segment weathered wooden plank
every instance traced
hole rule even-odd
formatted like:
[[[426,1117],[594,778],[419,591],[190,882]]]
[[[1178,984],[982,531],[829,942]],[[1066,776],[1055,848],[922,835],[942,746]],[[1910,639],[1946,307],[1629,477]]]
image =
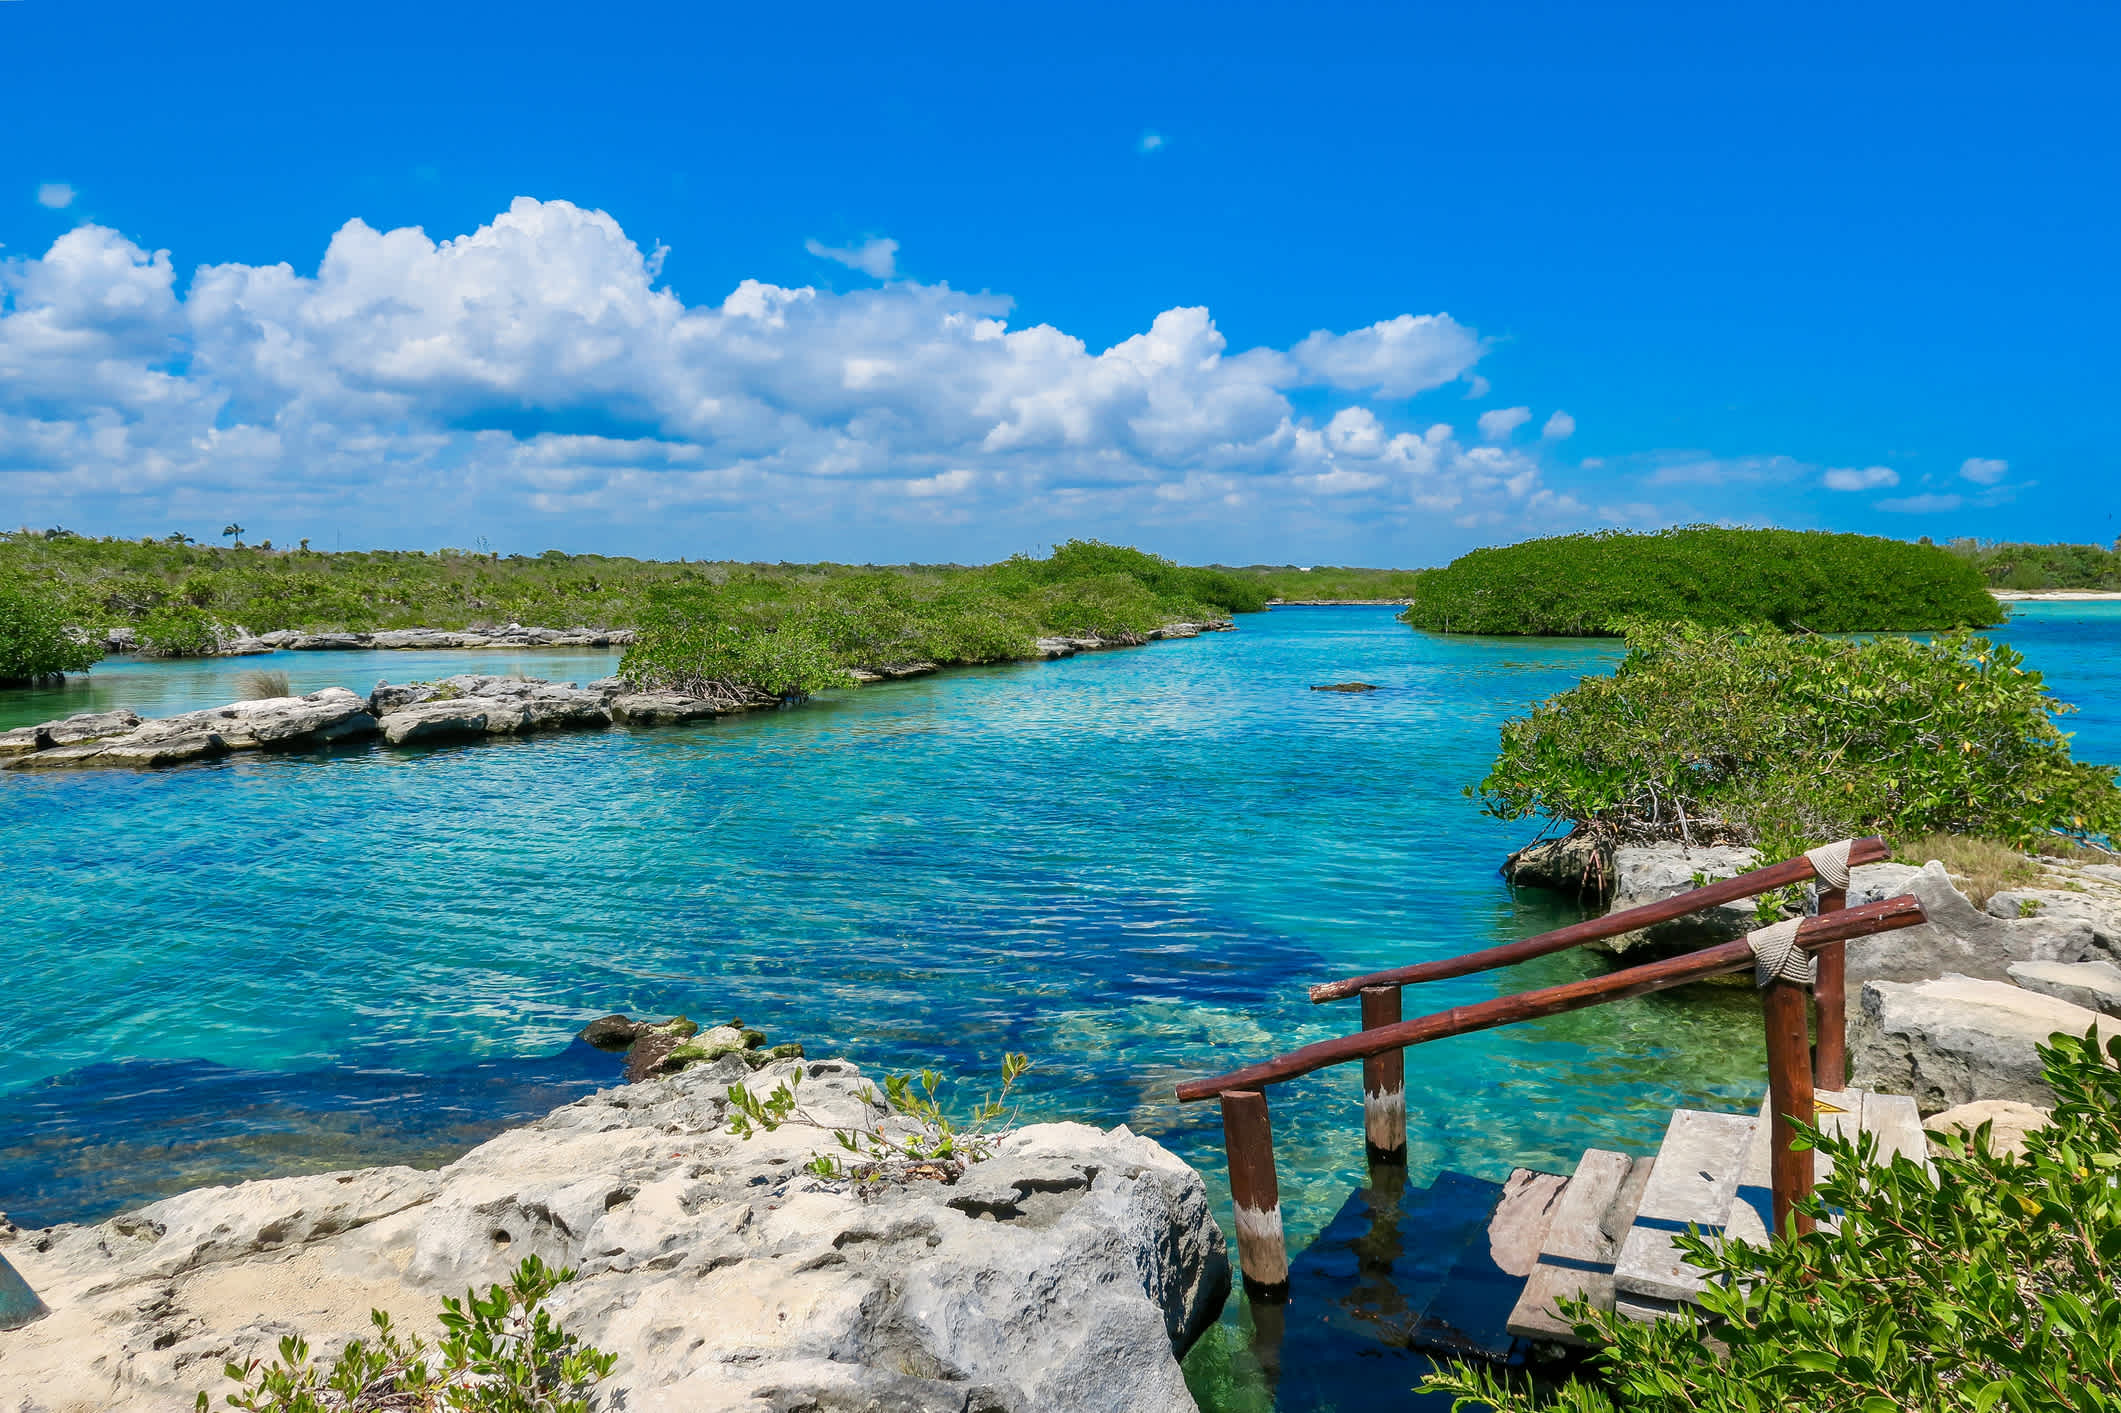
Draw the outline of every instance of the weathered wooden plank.
[[[1673,1115],[1635,1219],[1621,1245],[1614,1272],[1616,1293],[1667,1301],[1694,1300],[1703,1285],[1704,1274],[1684,1261],[1672,1240],[1693,1225],[1709,1236],[1720,1235],[1729,1218],[1746,1151],[1756,1126],[1753,1116],[1681,1109]]]
[[[1519,1168],[1511,1172],[1488,1226],[1490,1261],[1505,1274],[1522,1278],[1530,1275],[1535,1267],[1570,1179],[1561,1175]]]
[[[1613,1266],[1619,1243],[1603,1228],[1609,1210],[1624,1188],[1635,1164],[1627,1155],[1606,1150],[1586,1150],[1556,1207],[1536,1262],[1507,1323],[1508,1332],[1523,1337],[1574,1344],[1579,1342],[1570,1323],[1559,1313],[1562,1300],[1589,1299],[1596,1308],[1613,1309]]]

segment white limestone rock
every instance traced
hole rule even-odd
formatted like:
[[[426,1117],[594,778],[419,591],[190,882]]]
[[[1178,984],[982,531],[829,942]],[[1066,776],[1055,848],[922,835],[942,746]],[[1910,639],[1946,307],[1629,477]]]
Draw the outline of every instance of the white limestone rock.
[[[2110,1016],[2121,1016],[2121,968],[2102,960],[2074,962],[2025,962],[2012,964],[2008,969],[2008,978],[2020,988],[2056,998]]]
[[[1915,982],[1872,981],[1864,984],[1850,1029],[1851,1087],[1912,1096],[1925,1114],[1981,1100],[2010,1100],[2042,1106],[2053,1104],[2035,1047],[2059,1033],[2080,1037],[2095,1026],[2102,1040],[2121,1034],[2120,1020],[2003,982],[1954,974]]]
[[[16,1408],[187,1411],[199,1389],[223,1390],[222,1361],[267,1353],[282,1334],[301,1331],[322,1352],[365,1330],[371,1306],[431,1335],[439,1297],[501,1278],[530,1252],[580,1272],[551,1302],[568,1327],[619,1358],[602,1406],[704,1413],[821,1408],[1008,1413],[1181,1413],[1192,1408],[1176,1358],[1218,1316],[1229,1282],[1228,1259],[1199,1175],[1148,1138],[1072,1124],[1038,1125],[1005,1137],[995,1156],[948,1183],[902,1173],[873,1184],[821,1178],[806,1168],[814,1153],[841,1154],[828,1131],[791,1123],[746,1142],[727,1133],[727,1085],[740,1078],[759,1094],[796,1077],[804,1108],[828,1125],[871,1128],[882,1119],[861,1073],[846,1061],[782,1061],[756,1073],[733,1057],[664,1079],[602,1092],[493,1139],[437,1172],[380,1168],[192,1191],[99,1225],[20,1233],[0,1246],[53,1313],[0,1339],[0,1384]]]
[[[1730,846],[1688,846],[1676,843],[1616,847],[1612,854],[1613,888],[1607,912],[1617,912],[1655,902],[1760,867],[1759,855],[1752,849]],[[1614,955],[1660,956],[1681,953],[1731,940],[1759,925],[1753,900],[1744,899],[1588,945]]]

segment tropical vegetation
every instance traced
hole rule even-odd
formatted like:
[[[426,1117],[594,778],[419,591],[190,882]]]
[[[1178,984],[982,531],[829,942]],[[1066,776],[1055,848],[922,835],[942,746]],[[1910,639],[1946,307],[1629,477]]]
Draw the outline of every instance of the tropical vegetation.
[[[1990,587],[2023,591],[2063,589],[2121,591],[2121,539],[2111,547],[2087,544],[2034,544],[1980,541],[1970,538],[1951,541],[1945,548],[1971,563]]]
[[[1925,640],[1895,636],[1853,639],[1787,633],[1767,625],[1734,628],[1638,621],[1625,625],[1627,652],[1611,675],[1593,676],[1504,724],[1495,765],[1475,789],[1487,812],[1505,819],[1536,817],[1584,828],[1607,842],[1665,839],[1751,844],[1778,858],[1824,840],[1880,832],[1900,839],[1930,833],[1975,834],[2026,848],[2062,832],[2108,836],[2121,822],[2114,768],[2075,761],[2054,717],[2074,709],[2053,696],[2012,648],[1962,631]]]
[[[1513,1413],[1893,1413],[1904,1409],[1932,1413],[2116,1413],[2121,1404],[2121,1042],[2057,1035],[2041,1052],[2046,1079],[2059,1101],[2048,1126],[2030,1133],[2023,1156],[1993,1152],[1986,1123],[1973,1135],[1942,1140],[1931,1170],[1903,1156],[1878,1164],[1872,1134],[1855,1144],[1806,1129],[1807,1140],[1832,1163],[1809,1206],[1821,1229],[1763,1246],[1710,1239],[1697,1231],[1676,1239],[1687,1260],[1711,1274],[1699,1311],[1645,1325],[1578,1305],[1570,1314],[1596,1350],[1589,1375],[1543,1390],[1515,1375],[1463,1364],[1439,1371],[1423,1389],[1455,1395],[1454,1407]]]
[[[258,1359],[225,1365],[225,1376],[239,1386],[223,1397],[227,1407],[253,1413],[368,1413],[372,1410],[456,1410],[460,1413],[590,1413],[595,1388],[617,1361],[564,1330],[541,1304],[558,1285],[573,1278],[573,1270],[552,1270],[535,1256],[525,1259],[506,1285],[494,1284],[483,1297],[468,1289],[463,1300],[444,1298],[439,1319],[444,1331],[433,1360],[424,1339],[399,1335],[386,1311],[372,1310],[373,1337],[350,1341],[333,1361],[319,1365],[301,1335],[281,1339],[278,1359],[270,1364]],[[207,1413],[213,1400],[202,1390],[195,1401],[198,1413]]]
[[[29,583],[13,583],[0,578],[0,685],[21,685],[70,672],[85,671],[102,656],[101,647],[86,635],[70,631],[63,600],[48,590]]]
[[[1649,618],[1726,625],[1761,623],[1820,632],[1923,630],[1991,626],[2004,616],[1967,559],[1934,546],[1854,534],[1690,526],[1643,534],[1611,531],[1556,537],[1473,551],[1417,577],[1405,620],[1419,629],[1449,633],[1576,636],[1617,634],[1626,619]]]
[[[738,574],[717,582],[655,588],[619,672],[637,685],[672,688],[712,699],[739,700],[755,692],[786,699],[852,682],[850,670],[930,663],[947,667],[1032,657],[1039,637],[1062,636],[1141,641],[1148,631],[1179,620],[1212,620],[1265,607],[1265,595],[1257,585],[1225,571],[1181,567],[1139,551],[1073,540],[1041,560],[1022,556],[977,569],[845,571],[815,578]]]

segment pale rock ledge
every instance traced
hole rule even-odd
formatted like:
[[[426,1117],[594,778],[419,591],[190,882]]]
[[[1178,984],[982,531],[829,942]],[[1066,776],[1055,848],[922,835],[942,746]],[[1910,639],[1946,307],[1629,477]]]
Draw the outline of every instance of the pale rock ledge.
[[[189,1413],[198,1390],[226,1391],[223,1361],[271,1355],[280,1336],[299,1331],[325,1353],[365,1330],[372,1306],[431,1338],[440,1297],[499,1279],[530,1253],[580,1272],[550,1303],[567,1327],[619,1358],[599,1404],[631,1413],[888,1409],[909,1413],[1176,1413],[1193,1408],[1177,1358],[1219,1314],[1230,1280],[1225,1248],[1199,1175],[1151,1139],[1072,1123],[1024,1127],[951,1183],[918,1176],[862,1185],[812,1174],[811,1155],[841,1151],[829,1132],[790,1124],[747,1141],[727,1133],[727,1086],[738,1080],[763,1094],[802,1068],[798,1093],[820,1121],[848,1128],[886,1123],[858,1069],[845,1061],[778,1061],[757,1072],[729,1055],[671,1078],[603,1091],[494,1138],[437,1172],[383,1168],[195,1190],[101,1224],[0,1234],[2,1251],[52,1308],[42,1320],[0,1336],[0,1409],[8,1413]]]

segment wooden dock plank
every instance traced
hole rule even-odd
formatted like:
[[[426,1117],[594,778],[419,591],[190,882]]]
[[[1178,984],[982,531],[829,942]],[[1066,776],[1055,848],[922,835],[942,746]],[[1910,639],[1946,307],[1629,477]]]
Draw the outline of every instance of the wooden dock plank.
[[[1704,1273],[1684,1262],[1672,1239],[1694,1225],[1710,1236],[1720,1235],[1729,1217],[1756,1120],[1751,1115],[1675,1110],[1634,1222],[1622,1243],[1614,1273],[1617,1294],[1673,1301],[1694,1299],[1703,1285]]]
[[[1623,1153],[1594,1149],[1586,1151],[1562,1192],[1534,1266],[1506,1325],[1510,1334],[1571,1344],[1579,1342],[1568,1320],[1560,1314],[1559,1302],[1586,1298],[1599,1308],[1611,1310],[1614,1296],[1612,1271],[1619,1242],[1605,1229],[1609,1211],[1627,1183],[1636,1163]]]

